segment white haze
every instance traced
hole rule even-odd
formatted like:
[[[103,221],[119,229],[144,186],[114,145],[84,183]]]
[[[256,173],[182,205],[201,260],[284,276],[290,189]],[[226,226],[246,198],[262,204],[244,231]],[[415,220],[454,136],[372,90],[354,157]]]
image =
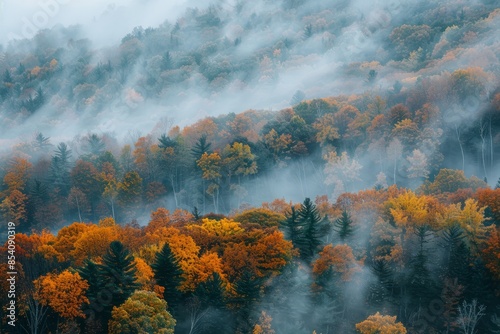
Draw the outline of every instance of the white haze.
[[[389,34],[387,21],[400,14],[399,4],[369,3],[359,1],[344,9],[340,14],[353,19],[352,24],[343,29],[330,50],[323,54],[306,51],[308,45],[314,50],[321,44],[322,34],[315,34],[306,45],[303,59],[298,59],[294,65],[290,60],[285,68],[277,64],[273,70],[277,79],[250,86],[231,84],[222,91],[208,95],[204,83],[192,77],[192,88],[184,92],[177,102],[167,101],[147,101],[136,108],[130,108],[112,100],[105,109],[93,119],[82,117],[76,119],[70,115],[54,115],[50,101],[27,122],[13,130],[2,129],[4,139],[15,139],[26,133],[41,131],[55,141],[68,140],[76,134],[90,130],[98,133],[113,132],[119,136],[129,130],[136,130],[148,134],[160,118],[166,116],[174,119],[174,123],[183,126],[203,117],[254,109],[276,110],[289,106],[292,95],[298,90],[305,91],[307,98],[359,93],[367,89],[364,76],[360,78],[343,78],[337,69],[342,65],[351,62],[369,61],[378,52],[384,53],[379,47],[381,33]],[[69,25],[80,24],[95,50],[105,46],[116,47],[122,38],[136,26],[155,27],[165,21],[174,23],[187,7],[205,8],[208,4],[203,2],[196,3],[183,1],[170,2],[129,0],[116,4],[111,1],[88,1],[84,3],[66,0],[67,4],[60,6],[45,28],[49,28],[58,24]],[[265,31],[252,32],[235,51],[250,55],[264,44],[273,45],[272,40],[302,36],[304,24],[293,24],[281,21],[272,21]],[[33,16],[41,10],[39,1],[29,0],[22,3],[5,1],[0,41],[4,41],[9,34],[23,35],[19,19],[27,18],[33,22]],[[237,26],[252,13],[263,12],[280,4],[258,2],[258,4],[246,4],[241,15],[227,18],[227,35],[231,37],[231,27]],[[132,88],[140,73],[132,73],[123,89]],[[236,4],[228,2],[217,2],[224,9],[232,9]],[[94,64],[107,59],[93,59]],[[382,80],[379,85],[393,85]],[[319,5],[328,9],[329,2]],[[367,30],[368,24],[372,31]]]
[[[65,26],[79,25],[83,26],[89,39],[93,41],[95,48],[117,43],[136,26],[149,27],[155,27],[161,24],[166,20],[174,20],[178,17],[189,7],[193,5],[187,0],[166,1],[156,0],[84,0],[0,0],[0,43],[4,44],[15,38],[31,38],[31,34],[24,33],[30,31],[25,27],[33,25],[37,30],[44,29],[50,29],[59,24]],[[195,5],[203,8],[203,2]]]

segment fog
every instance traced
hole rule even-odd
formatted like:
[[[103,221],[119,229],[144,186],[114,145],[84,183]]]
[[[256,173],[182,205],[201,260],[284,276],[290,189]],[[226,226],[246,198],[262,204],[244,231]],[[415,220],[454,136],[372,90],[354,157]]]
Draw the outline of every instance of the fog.
[[[124,129],[138,129],[147,133],[154,125],[157,118],[167,115],[174,118],[176,124],[186,125],[199,118],[250,109],[278,110],[289,105],[292,95],[298,90],[303,90],[308,98],[358,93],[368,89],[364,84],[365,77],[351,78],[343,77],[338,68],[348,62],[361,62],[370,60],[382,51],[380,36],[388,26],[387,22],[401,15],[398,4],[380,4],[372,9],[357,1],[347,6],[340,6],[340,16],[353,21],[344,25],[337,36],[331,36],[327,33],[316,33],[306,42],[291,48],[289,52],[297,55],[283,63],[276,59],[269,59],[268,68],[261,68],[254,82],[246,83],[233,81],[221,91],[211,92],[201,77],[191,77],[188,89],[179,92],[177,97],[146,99],[137,106],[122,106],[126,91],[135,86],[142,74],[140,64],[144,59],[139,60],[129,74],[116,101],[107,101],[106,106],[95,116],[95,121],[84,116],[74,119],[71,114],[54,114],[52,103],[47,103],[39,114],[16,126],[14,131],[2,131],[2,138],[15,139],[21,134],[39,131],[34,124],[50,130],[44,132],[56,140],[71,138],[74,134],[90,129],[99,132],[114,132],[118,134]],[[30,48],[30,44],[21,43],[11,38],[33,37],[34,32],[19,24],[19,20],[34,21],[49,3],[53,9],[46,23],[39,24],[39,28],[48,29],[61,25],[65,26],[80,25],[78,36],[90,39],[91,49],[96,52],[90,61],[92,65],[107,61],[124,36],[137,26],[156,27],[163,22],[175,23],[188,7],[203,10],[204,5],[179,1],[166,6],[158,1],[134,1],[130,0],[117,5],[111,2],[92,1],[83,3],[69,2],[62,4],[47,1],[12,2],[5,3],[3,14],[1,41],[11,52],[21,45]],[[212,54],[210,61],[216,63],[223,57],[232,56],[236,61],[262,54],[262,48],[269,48],[285,38],[299,41],[303,39],[305,23],[292,17],[273,20],[260,25],[248,32],[242,27],[251,20],[255,20],[255,15],[275,10],[280,6],[264,2],[242,5],[239,15],[229,15],[237,4],[220,2],[216,4],[224,14],[228,9],[227,18],[222,15],[227,38],[242,38],[242,42],[234,51],[233,55]],[[319,5],[313,2],[297,9],[307,13]],[[335,42],[325,53],[325,38]],[[15,60],[7,57],[8,65],[15,66]],[[58,44],[63,47],[67,42],[64,37]],[[322,3],[320,7],[327,8],[332,4]],[[392,85],[381,81],[379,86]],[[24,35],[24,30],[32,32]],[[265,57],[259,56],[261,62]]]

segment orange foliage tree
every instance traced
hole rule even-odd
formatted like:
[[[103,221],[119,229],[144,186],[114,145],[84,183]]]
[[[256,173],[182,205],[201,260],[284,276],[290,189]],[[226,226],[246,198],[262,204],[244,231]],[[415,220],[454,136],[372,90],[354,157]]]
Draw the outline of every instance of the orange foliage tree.
[[[335,245],[330,244],[325,246],[319,254],[319,258],[313,263],[313,272],[316,276],[320,276],[330,270],[335,274],[340,275],[341,280],[345,282],[350,281],[355,273],[360,271],[360,266],[354,257],[352,250],[348,245]]]
[[[34,284],[37,289],[35,292],[35,298],[43,305],[48,305],[57,313],[62,317],[70,319],[78,317],[85,318],[85,315],[81,309],[82,305],[90,303],[85,294],[89,286],[87,282],[81,278],[79,274],[66,270],[59,274],[49,274],[41,277],[34,281]]]

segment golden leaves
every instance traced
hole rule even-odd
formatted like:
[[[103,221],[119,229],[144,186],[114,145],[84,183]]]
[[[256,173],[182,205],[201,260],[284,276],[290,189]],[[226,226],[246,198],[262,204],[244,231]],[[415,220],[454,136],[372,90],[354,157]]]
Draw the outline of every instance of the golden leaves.
[[[85,295],[85,293],[89,286],[87,282],[81,278],[79,274],[66,270],[59,274],[49,274],[41,277],[34,281],[36,289],[34,297],[43,305],[48,305],[61,316],[67,318],[73,318],[80,317],[85,318],[85,315],[81,309],[82,304],[88,304],[89,301]]]

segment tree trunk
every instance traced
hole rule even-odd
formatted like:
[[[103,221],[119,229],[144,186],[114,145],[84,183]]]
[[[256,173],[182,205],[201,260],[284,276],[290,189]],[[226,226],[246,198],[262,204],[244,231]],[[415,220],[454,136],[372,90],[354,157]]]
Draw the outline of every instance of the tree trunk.
[[[79,218],[80,223],[82,223],[82,219],[79,205],[78,196],[78,195],[75,196],[77,207]]]
[[[460,147],[462,158],[462,170],[465,174],[465,158],[462,144],[460,140],[460,133],[458,127],[458,125],[455,125],[456,135],[457,133],[457,139]]]

